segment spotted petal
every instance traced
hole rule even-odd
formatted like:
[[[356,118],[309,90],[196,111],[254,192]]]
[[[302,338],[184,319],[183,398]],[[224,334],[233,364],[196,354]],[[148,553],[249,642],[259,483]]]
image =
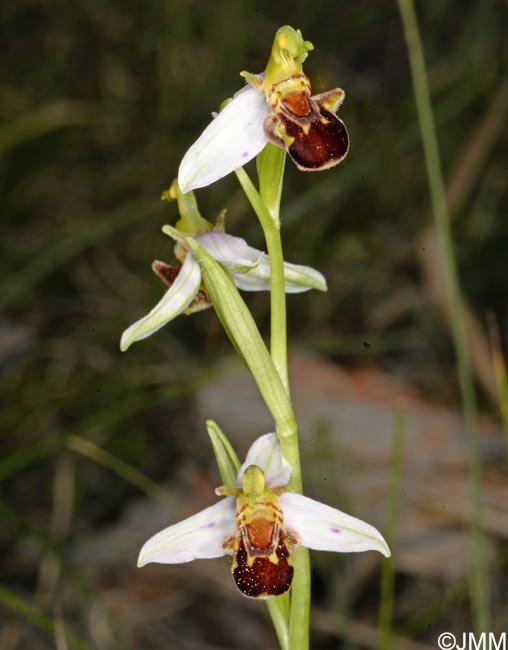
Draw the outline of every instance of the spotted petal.
[[[390,551],[384,539],[377,529],[363,521],[346,514],[336,509],[298,494],[288,493],[281,494],[280,503],[284,513],[284,523],[299,534],[303,546],[313,549],[340,552],[357,552],[371,550],[376,550],[389,557]]]
[[[267,143],[267,138],[264,132],[263,123],[269,111],[264,94],[248,86],[236,94],[231,102],[220,112],[186,153],[180,165],[178,179],[180,190],[184,193],[209,185],[242,166],[257,155]]]
[[[221,501],[182,521],[161,531],[148,540],[141,549],[138,561],[139,567],[151,562],[174,564],[189,562],[195,559],[220,557],[227,553],[222,547],[223,539],[236,530],[235,512],[236,508],[236,501],[234,497],[227,497]]]
[[[201,284],[201,273],[199,265],[191,254],[187,254],[183,264],[174,282],[157,305],[144,317],[125,330],[122,336],[120,346],[122,351],[127,350],[133,342],[146,338],[158,330],[171,320],[183,312],[190,304],[198,292]]]
[[[280,444],[275,433],[269,433],[260,437],[253,443],[248,452],[245,461],[241,467],[238,474],[237,480],[239,487],[246,468],[251,465],[256,465],[264,471],[267,485],[272,488],[286,485],[289,481],[291,472],[291,467],[282,454]]]

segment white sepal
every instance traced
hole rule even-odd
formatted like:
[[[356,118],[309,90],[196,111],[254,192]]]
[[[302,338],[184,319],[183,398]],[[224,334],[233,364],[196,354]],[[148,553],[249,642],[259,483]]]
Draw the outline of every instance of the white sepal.
[[[156,306],[144,317],[125,330],[121,338],[120,349],[124,352],[134,342],[148,337],[184,311],[192,301],[198,292],[201,284],[201,273],[199,265],[191,254],[187,254],[183,264],[174,282]]]
[[[248,452],[245,461],[238,472],[237,482],[240,487],[243,475],[247,467],[251,465],[256,465],[262,469],[265,475],[266,484],[271,488],[283,486],[289,482],[291,471],[291,467],[282,454],[280,444],[275,433],[269,433],[260,437],[253,443]]]
[[[334,508],[298,494],[286,492],[280,496],[280,503],[284,513],[284,524],[298,533],[301,539],[301,545],[312,549],[339,552],[357,552],[371,550],[376,550],[389,557],[390,551],[386,542],[377,529],[363,521],[346,514]]]
[[[324,276],[319,272],[311,267],[284,262],[285,293],[299,293],[307,291],[314,288],[323,291],[327,291],[327,285]],[[261,253],[259,262],[249,270],[243,273],[234,273],[233,278],[237,287],[242,290],[247,291],[255,291],[270,290],[270,265],[269,256],[265,253]]]
[[[236,530],[235,512],[236,508],[236,498],[228,497],[184,520],[161,531],[149,539],[142,548],[138,560],[138,568],[152,562],[172,564],[189,562],[196,559],[205,558],[213,558],[222,556],[227,553],[222,547],[222,543],[226,537]]]
[[[185,193],[211,184],[245,164],[259,153],[267,143],[267,138],[264,132],[263,123],[269,112],[264,94],[248,86],[236,94],[232,100],[214,119],[186,153],[180,165],[178,176],[178,182],[181,192]]]
[[[269,256],[265,253],[248,245],[244,239],[217,232],[207,232],[196,239],[214,258],[231,272],[235,284],[239,289],[247,291],[270,291],[270,265]],[[327,290],[326,280],[321,273],[311,267],[284,262],[285,287],[286,293],[297,293],[307,291],[313,288],[323,291]]]
[[[195,239],[219,262],[233,272],[240,271],[238,272],[246,271],[254,267],[259,263],[262,253],[258,250],[248,245],[246,241],[242,238],[215,231],[211,231],[204,234]]]

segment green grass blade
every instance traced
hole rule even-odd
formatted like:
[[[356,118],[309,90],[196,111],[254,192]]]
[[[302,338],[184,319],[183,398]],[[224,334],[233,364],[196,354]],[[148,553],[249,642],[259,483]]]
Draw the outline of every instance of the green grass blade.
[[[471,595],[475,632],[480,633],[490,631],[490,596],[481,493],[481,462],[476,429],[476,401],[473,376],[466,338],[463,302],[454,250],[437,138],[424,58],[413,0],[398,0],[409,57],[414,94],[417,110],[435,226],[438,238],[450,325],[457,364],[469,458],[472,511],[471,534],[472,538],[471,579]]]
[[[6,588],[0,585],[0,604],[32,624],[54,636],[56,632],[55,622],[41,611],[26,600],[13,593]],[[69,632],[66,632],[66,639],[70,650],[91,650],[90,646]]]
[[[395,553],[395,543],[397,527],[400,489],[403,461],[405,425],[405,413],[402,409],[395,412],[392,445],[392,456],[388,488],[385,531],[387,543],[392,552],[391,557],[383,560],[381,582],[381,599],[379,613],[379,626],[380,634],[378,646],[379,650],[389,650],[392,646],[392,624],[394,607]]]

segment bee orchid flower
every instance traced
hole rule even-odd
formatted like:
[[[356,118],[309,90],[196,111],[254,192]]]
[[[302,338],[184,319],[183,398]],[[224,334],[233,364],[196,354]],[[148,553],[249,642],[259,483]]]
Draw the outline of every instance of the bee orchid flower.
[[[138,562],[140,567],[152,562],[173,564],[187,562],[201,558],[212,558],[228,555],[233,557],[232,570],[234,580],[241,593],[252,598],[268,598],[280,595],[289,590],[293,576],[292,552],[300,545],[311,549],[338,552],[355,552],[375,550],[389,558],[391,552],[381,534],[373,526],[322,503],[289,491],[290,467],[282,454],[276,434],[268,433],[256,439],[238,473],[236,486],[219,487],[215,492],[224,499],[194,515],[161,531],[147,541],[141,549]]]
[[[159,302],[148,314],[125,330],[121,339],[120,347],[123,352],[134,342],[148,337],[180,314],[187,314],[206,308],[211,304],[202,288],[202,273],[198,262],[191,251],[183,251],[177,243],[176,249],[181,262],[181,267],[171,267],[161,262],[153,262],[153,271],[170,287]],[[247,291],[270,291],[270,262],[267,254],[248,245],[244,239],[216,231],[209,231],[195,237],[196,241],[218,262],[230,273],[235,284],[239,289]],[[285,287],[287,293],[297,293],[307,291],[313,288],[322,291],[327,289],[325,278],[316,270],[310,267],[288,263],[284,263]]]
[[[304,41],[300,31],[285,25],[277,31],[270,58],[265,71],[258,75],[247,72],[240,73],[250,85],[240,90],[215,118],[186,153],[179,167],[178,181],[181,191],[185,193],[211,184],[240,167],[259,154],[269,141],[285,150],[301,171],[318,171],[335,166],[345,158],[349,148],[349,138],[345,125],[335,114],[345,98],[345,92],[339,88],[312,96],[310,82],[303,72],[302,65],[313,45],[308,41]]]

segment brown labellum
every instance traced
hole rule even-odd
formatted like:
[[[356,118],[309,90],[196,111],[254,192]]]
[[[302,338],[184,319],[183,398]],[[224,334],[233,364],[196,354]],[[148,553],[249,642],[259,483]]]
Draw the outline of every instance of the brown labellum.
[[[251,598],[267,598],[282,595],[288,591],[292,582],[294,570],[291,560],[285,533],[281,531],[274,555],[269,557],[261,555],[255,557],[251,565],[249,567],[249,554],[246,549],[244,540],[240,538],[239,547],[235,555],[235,565],[233,569],[233,577],[238,587],[243,594]]]
[[[290,555],[299,542],[298,534],[283,525],[283,514],[276,495],[267,490],[265,496],[266,500],[257,501],[252,508],[247,502],[237,508],[236,518],[238,523],[237,531],[225,540],[223,545],[233,556],[232,574],[237,586],[246,597],[263,599],[282,595],[290,589],[293,577],[294,569]]]
[[[310,95],[310,85],[305,75],[296,75],[289,79],[274,85],[268,95],[268,100],[274,112],[266,118],[264,126],[265,132],[271,142],[286,149],[288,153],[299,169],[306,171],[317,171],[330,168],[341,162],[347,154],[349,147],[349,139],[347,130],[344,124],[335,114],[343,100],[345,95],[343,90],[337,89],[314,96]]]

